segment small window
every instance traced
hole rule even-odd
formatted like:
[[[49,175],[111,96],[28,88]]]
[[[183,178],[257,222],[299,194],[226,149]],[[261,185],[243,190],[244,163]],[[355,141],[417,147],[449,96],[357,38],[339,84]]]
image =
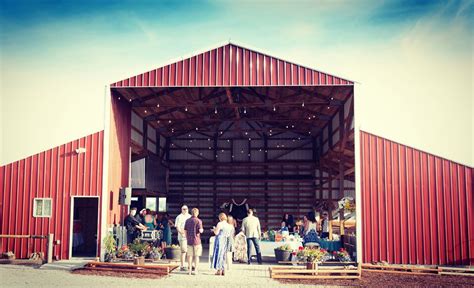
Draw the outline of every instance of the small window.
[[[158,206],[159,212],[166,212],[167,210],[167,208],[166,197],[159,197],[158,200]]]
[[[152,211],[156,211],[157,209],[157,198],[155,197],[151,198],[147,197],[146,200],[146,208],[152,210]]]
[[[50,198],[35,198],[34,201],[33,212],[33,216],[36,217],[51,217],[52,213],[52,199]]]

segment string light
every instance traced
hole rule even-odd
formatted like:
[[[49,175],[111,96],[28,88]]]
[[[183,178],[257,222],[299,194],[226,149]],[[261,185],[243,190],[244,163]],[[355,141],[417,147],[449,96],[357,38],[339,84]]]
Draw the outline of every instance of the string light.
[[[251,141],[251,138],[248,138],[249,141]]]
[[[157,120],[158,125],[160,122],[160,120]]]
[[[222,148],[221,152],[223,153],[224,151]]]
[[[328,106],[327,108],[329,111],[330,107],[330,106]]]
[[[189,137],[191,137],[191,134],[188,134]]]
[[[196,127],[195,130],[198,131],[199,129],[200,128]]]
[[[212,139],[208,138],[207,140],[210,141]]]
[[[214,112],[216,115],[218,113],[217,108],[216,106]]]
[[[147,112],[147,110],[144,110],[145,115]]]
[[[168,120],[168,123],[172,123],[172,120]]]
[[[331,100],[334,100],[334,97],[331,97]]]
[[[185,109],[186,113],[188,110],[188,108],[186,106]]]
[[[160,106],[159,102],[156,106],[158,109]]]
[[[287,124],[286,126],[287,130],[289,127]]]
[[[118,100],[121,100],[121,97],[119,95]]]
[[[273,111],[276,111],[276,108],[274,104],[273,107]]]
[[[292,125],[290,126],[293,128],[296,126]]]
[[[246,108],[244,106],[244,110],[243,113],[246,114],[247,112]]]
[[[305,105],[304,101],[302,104],[302,107],[306,106]]]
[[[130,97],[129,102],[132,102],[132,99]]]

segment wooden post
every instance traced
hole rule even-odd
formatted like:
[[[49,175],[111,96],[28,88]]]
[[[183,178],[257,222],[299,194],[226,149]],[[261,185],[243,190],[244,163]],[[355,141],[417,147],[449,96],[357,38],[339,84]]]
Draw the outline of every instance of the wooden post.
[[[54,234],[48,234],[47,239],[47,263],[52,263],[53,255],[53,244]]]
[[[340,228],[340,234],[341,236],[344,235],[344,209],[343,209],[338,213],[340,213],[339,216],[340,222],[339,220],[340,224],[339,222]]]

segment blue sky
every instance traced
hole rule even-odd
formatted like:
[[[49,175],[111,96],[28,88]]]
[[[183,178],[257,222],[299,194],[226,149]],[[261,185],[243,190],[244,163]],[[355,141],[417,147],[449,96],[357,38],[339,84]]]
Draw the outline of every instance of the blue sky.
[[[248,45],[279,57],[356,81],[364,86],[363,100],[379,106],[396,107],[403,97],[417,103],[440,97],[427,111],[433,115],[448,105],[453,110],[445,114],[459,130],[449,130],[453,137],[473,129],[472,118],[458,118],[462,115],[472,115],[472,78],[474,10],[474,1],[329,1],[72,1],[38,1],[0,0],[0,104],[1,108],[0,127],[0,162],[5,163],[103,129],[104,85],[160,66],[172,60],[229,40]],[[380,131],[398,142],[411,142],[416,146],[451,159],[474,159],[470,142],[455,150],[444,148],[438,139],[437,125],[412,120],[420,107],[400,107],[412,121],[405,124],[411,128],[416,121],[423,132],[410,135],[401,135],[397,124],[392,127],[375,125],[399,118],[398,110],[370,109],[365,104],[362,109],[366,122],[366,130],[376,134]],[[446,95],[460,98],[454,103],[445,103]],[[20,116],[22,121],[10,121]],[[386,98],[380,97],[382,88]],[[463,109],[471,109],[462,114]]]

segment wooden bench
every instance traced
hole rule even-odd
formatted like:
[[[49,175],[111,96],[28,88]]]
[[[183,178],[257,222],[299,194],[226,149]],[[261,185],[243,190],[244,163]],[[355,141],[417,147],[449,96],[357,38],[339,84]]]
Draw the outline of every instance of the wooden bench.
[[[353,265],[345,265],[341,263],[338,265],[333,265],[329,266],[319,265],[314,268],[316,269],[307,269],[306,267],[298,266],[274,266],[269,268],[270,273],[270,277],[274,279],[360,279],[361,271],[361,264]]]

